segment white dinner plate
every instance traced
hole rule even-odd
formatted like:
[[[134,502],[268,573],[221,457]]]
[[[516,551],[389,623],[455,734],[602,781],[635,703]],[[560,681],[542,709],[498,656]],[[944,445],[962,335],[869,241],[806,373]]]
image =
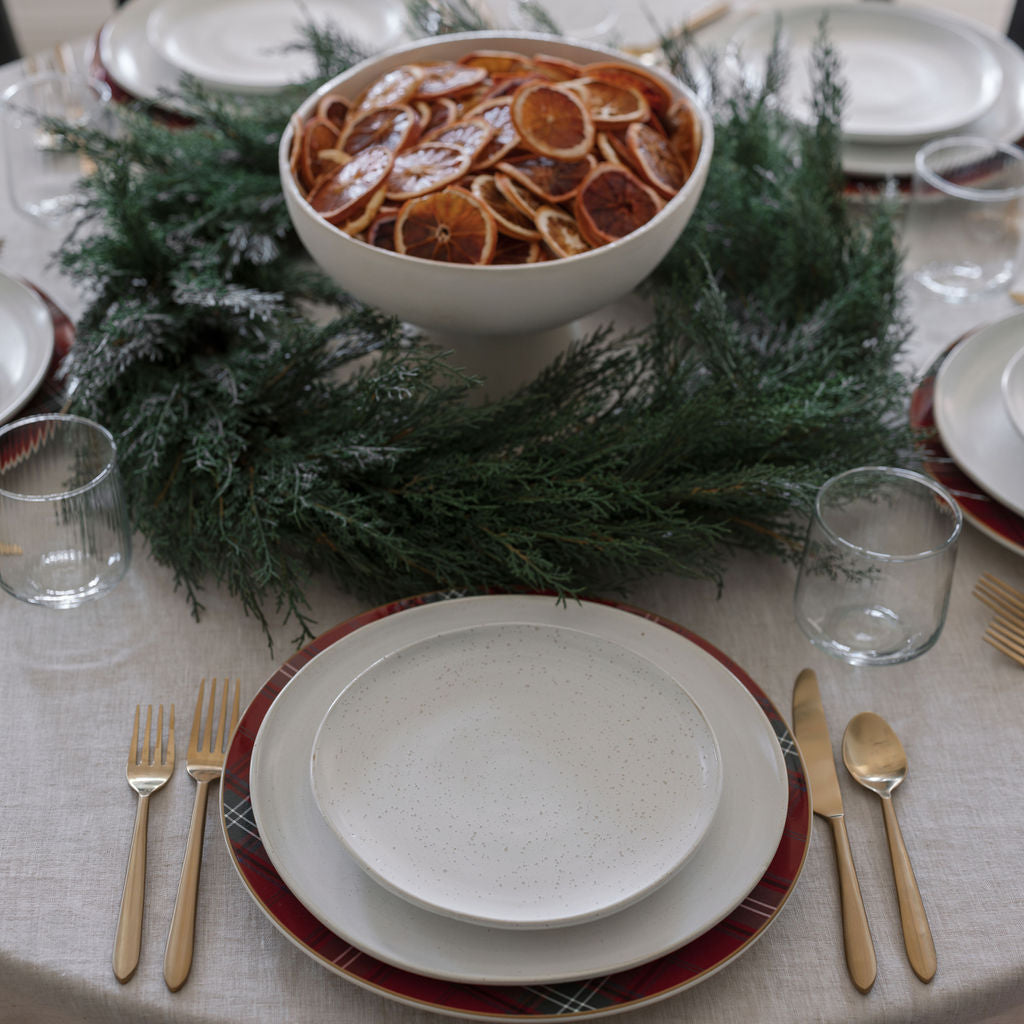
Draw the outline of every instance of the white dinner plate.
[[[1002,398],[1011,422],[1022,439],[1024,439],[1024,337],[1020,341],[1020,348],[1014,356],[1009,360],[1004,369],[1000,379]]]
[[[0,274],[0,423],[6,422],[26,404],[41,384],[49,367],[54,347],[54,335],[52,319],[43,300],[35,291],[13,278]]]
[[[529,595],[458,598],[405,610],[367,625],[336,642],[300,669],[272,703],[255,738],[250,768],[251,806],[266,853],[289,889],[314,916],[344,940],[384,962],[430,977],[494,985],[539,984],[601,975],[647,962],[698,937],[737,907],[763,875],[778,846],[788,807],[788,783],[784,760],[771,724],[747,689],[719,661],[680,634],[640,616],[592,601],[559,605],[554,598]],[[345,683],[396,649],[450,630],[512,621],[580,630],[631,650],[685,684],[718,739],[722,776],[720,804],[702,844],[680,871],[649,896],[612,916],[562,929],[515,930],[486,927],[431,913],[384,889],[360,868],[322,818],[310,785],[309,758],[318,728]]]
[[[852,142],[875,144],[912,143],[957,130],[984,115],[994,105],[1002,87],[1003,71],[997,58],[979,35],[956,30],[942,18],[933,18],[929,11],[876,3],[814,5],[757,14],[743,23],[732,36],[742,64],[763,67],[779,26],[779,41],[790,58],[789,76],[781,94],[796,117],[809,122],[812,116],[812,56],[823,18],[827,18],[828,39],[838,54],[847,94],[842,126],[844,138]]]
[[[721,790],[718,748],[708,723],[679,680],[630,650],[600,637],[559,626],[507,622],[452,630],[401,647],[373,664],[343,688],[323,720],[312,749],[311,776],[314,795],[325,819],[360,865],[388,889],[426,909],[463,920],[504,928],[564,927],[603,917],[636,902],[664,883],[696,851],[713,818]]]
[[[150,43],[148,36],[148,21],[164,0],[133,0],[118,8],[102,27],[98,42],[99,61],[114,83],[130,95],[143,100],[161,102],[166,106],[176,105],[167,97],[178,89],[181,70],[162,56]],[[396,17],[401,18],[404,8],[400,0],[382,0],[371,7],[374,17],[390,24]],[[380,49],[382,45],[374,39],[356,40],[364,43],[370,52]],[[356,5],[360,19],[372,17],[362,5]],[[289,40],[280,39],[282,46]]]
[[[290,49],[291,45],[301,42],[303,26],[311,22],[319,26],[329,25],[349,38],[377,51],[388,49],[400,39],[403,29],[404,6],[390,2],[354,3],[350,0],[161,0],[147,17],[146,35],[151,47],[171,66],[195,76],[210,86],[238,92],[268,92],[313,78],[317,70],[314,57],[307,49]]]
[[[934,399],[934,416],[942,443],[961,470],[992,497],[1019,515],[1024,515],[1024,439],[1015,430],[1001,396],[1001,379],[1004,369],[1024,343],[1024,315],[1023,311],[995,323],[982,327],[959,343],[942,364],[936,377]]]

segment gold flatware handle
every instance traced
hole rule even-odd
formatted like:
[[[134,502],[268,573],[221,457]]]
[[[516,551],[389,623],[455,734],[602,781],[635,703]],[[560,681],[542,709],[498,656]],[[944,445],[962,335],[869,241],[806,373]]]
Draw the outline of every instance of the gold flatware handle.
[[[164,958],[164,977],[166,985],[173,993],[183,986],[189,975],[193,956],[198,890],[204,836],[209,780],[198,779],[192,815]]]
[[[869,992],[876,979],[877,964],[868,922],[855,869],[844,818],[841,814],[829,817],[833,832],[840,889],[845,951],[848,969],[855,986],[863,993]]]
[[[937,959],[933,938],[920,892],[891,799],[883,796],[882,802],[885,825],[896,885],[902,928],[909,961],[916,975],[924,982],[930,982],[936,973]]]
[[[135,820],[114,943],[112,963],[114,974],[123,985],[135,974],[140,957],[145,888],[149,794],[139,794]]]

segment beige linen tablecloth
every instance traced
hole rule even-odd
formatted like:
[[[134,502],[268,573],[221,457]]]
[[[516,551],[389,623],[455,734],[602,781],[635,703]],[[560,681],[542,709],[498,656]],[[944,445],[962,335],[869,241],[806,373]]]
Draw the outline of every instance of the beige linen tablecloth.
[[[213,674],[239,675],[247,701],[292,650],[293,628],[277,625],[273,654],[257,624],[227,595],[211,589],[198,624],[167,570],[153,563],[139,537],[132,570],[112,595],[69,613],[30,607],[0,593],[0,900],[0,1021],[56,1024],[242,1022],[425,1024],[437,1015],[392,1002],[334,975],[298,950],[264,917],[231,867],[213,798],[207,824],[194,966],[186,987],[172,995],[162,981],[162,956],[194,793],[182,756],[198,680]],[[989,613],[969,593],[980,572],[991,571],[1024,588],[1024,561],[968,526],[963,539],[946,630],[934,650],[912,663],[884,669],[854,669],[813,650],[794,623],[790,604],[795,570],[774,560],[739,555],[729,566],[721,600],[710,583],[654,578],[628,595],[630,602],[683,624],[723,650],[750,674],[789,720],[793,680],[805,665],[817,669],[836,752],[846,721],[860,710],[874,710],[887,718],[901,736],[910,760],[910,777],[897,794],[898,811],[935,936],[939,971],[930,986],[917,981],[905,958],[879,802],[839,769],[850,834],[878,957],[878,982],[866,997],[855,992],[846,972],[829,826],[817,819],[805,869],[792,898],[763,937],[738,960],[690,990],[628,1015],[635,1024],[774,1022],[1012,1023],[1024,1018],[1024,671],[981,641]],[[135,703],[177,704],[180,760],[175,777],[151,802],[147,903],[141,963],[135,978],[123,987],[112,977],[110,955],[135,807],[123,770]],[[44,264],[58,238],[18,218],[0,199],[0,269],[32,278],[74,314],[81,306],[70,285]],[[912,313],[919,327],[907,367],[921,369],[962,330],[1011,311],[1009,298],[955,309],[911,291]],[[310,592],[315,616],[324,629],[364,609],[364,604],[317,581]]]

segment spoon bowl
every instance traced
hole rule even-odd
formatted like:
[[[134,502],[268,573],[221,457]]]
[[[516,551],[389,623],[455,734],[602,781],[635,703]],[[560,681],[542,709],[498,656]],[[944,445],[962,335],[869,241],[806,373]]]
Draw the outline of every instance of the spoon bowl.
[[[934,976],[937,965],[935,949],[923,902],[893,806],[892,793],[906,778],[908,768],[906,753],[897,735],[883,718],[871,712],[864,712],[851,719],[845,731],[843,741],[843,761],[855,780],[881,798],[886,831],[895,879],[903,933],[909,961],[915,973],[922,981],[929,982]]]
[[[843,746],[843,759],[849,772],[861,785],[883,797],[891,797],[893,792],[906,778],[908,767],[906,753],[897,735],[883,718],[871,712],[857,714],[850,722],[844,735]]]

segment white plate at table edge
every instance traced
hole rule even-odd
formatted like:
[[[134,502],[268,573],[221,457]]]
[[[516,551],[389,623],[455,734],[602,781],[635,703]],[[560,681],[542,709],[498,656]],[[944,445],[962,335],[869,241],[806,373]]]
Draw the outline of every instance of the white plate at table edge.
[[[855,122],[856,110],[848,111],[844,131],[845,140],[852,144],[874,146],[909,144],[919,145],[927,139],[958,131],[987,114],[999,97],[1004,71],[992,48],[980,34],[962,30],[971,27],[942,17],[935,17],[930,10],[882,4],[843,4],[812,4],[753,13],[741,22],[731,38],[742,49],[753,41],[759,55],[767,55],[774,34],[776,18],[781,17],[783,33],[788,29],[798,31],[800,42],[792,59],[802,72],[822,16],[829,15],[832,32],[830,39],[841,53],[844,32],[849,33],[851,26],[843,23],[852,17],[854,29],[861,21],[860,31],[863,36],[875,35],[888,41],[897,32],[922,38],[930,32],[929,41],[936,49],[934,68],[974,64],[976,92],[958,107],[939,104],[941,111],[916,127],[886,124],[884,120]],[[938,52],[942,46],[958,49],[956,54]],[[808,102],[801,96],[798,107]],[[963,97],[957,88],[957,99]]]
[[[1012,357],[1004,369],[1000,379],[1001,393],[1004,404],[1011,422],[1020,437],[1024,440],[1024,341],[1016,356]]]
[[[10,377],[10,393],[5,386],[0,386],[0,425],[10,419],[30,400],[44,380],[52,358],[55,341],[52,317],[43,300],[33,289],[15,278],[0,272],[0,316],[11,318],[15,325],[15,332],[0,339],[0,363],[6,362],[7,353],[13,345],[20,348],[20,368],[18,373]]]
[[[167,61],[150,45],[147,34],[148,18],[162,0],[131,0],[116,9],[100,29],[97,48],[99,63],[116,85],[133,97],[150,102],[158,102],[166,108],[186,113],[176,97],[182,72]]]
[[[618,912],[661,886],[695,853],[714,817],[722,788],[718,743],[703,713],[682,684],[639,655],[599,636],[553,625],[502,623],[447,630],[398,648],[370,666],[343,688],[322,720],[311,751],[311,785],[323,817],[354,858],[378,883],[430,911],[485,926],[533,929],[576,925]]]
[[[933,408],[936,427],[943,445],[958,467],[985,492],[1018,515],[1024,515],[1024,439],[1015,430],[1001,396],[1000,380],[1007,362],[1024,344],[1024,310],[979,328],[958,344],[940,366],[935,380]]]
[[[993,107],[982,117],[963,128],[963,133],[984,135],[1002,142],[1015,143],[1024,136],[1024,51],[1005,36],[983,24],[957,17],[948,12],[928,9],[931,19],[942,21],[956,31],[974,34],[984,42],[999,62],[1003,72],[1003,86]],[[913,175],[917,144],[903,145],[875,145],[843,143],[841,156],[843,172],[853,178],[905,178]],[[715,47],[726,43],[728,36],[719,31],[715,38]],[[740,17],[757,17],[758,11],[754,8]]]
[[[481,984],[545,983],[591,977],[647,962],[690,941],[730,913],[759,881],[777,849],[788,806],[787,770],[773,728],[750,693],[722,664],[681,635],[639,616],[602,604],[556,606],[554,598],[515,596],[455,599],[410,609],[360,628],[304,665],[273,702],[255,739],[250,767],[252,808],[266,853],[290,891],[322,923],[351,944],[385,962],[425,976]],[[447,627],[508,619],[568,623],[636,650],[671,674],[679,673],[680,659],[700,676],[687,679],[687,688],[701,705],[720,742],[724,779],[718,813],[701,847],[682,871],[649,897],[611,917],[569,928],[526,932],[482,927],[433,915],[384,890],[362,872],[323,821],[309,785],[308,756],[318,725],[346,680],[397,645]]]
[[[316,57],[310,52],[286,52],[262,59],[254,41],[251,47],[240,37],[246,26],[259,25],[260,37],[267,32],[266,7],[278,7],[281,17],[273,20],[272,27],[281,33],[276,38],[278,45],[289,42],[288,31],[297,42],[301,37],[296,23],[304,10],[317,23],[322,24],[332,15],[341,13],[345,5],[337,0],[307,0],[303,3],[276,0],[272,3],[267,0],[159,0],[146,19],[146,41],[154,54],[179,72],[190,73],[210,87],[241,93],[267,93],[314,78]],[[211,49],[219,7],[244,7],[247,3],[256,7],[249,12],[234,10],[240,28],[231,41],[231,52],[245,61],[245,65],[218,59],[216,43]],[[402,27],[399,21],[397,29],[392,23],[389,33],[380,35],[382,50],[393,46],[401,39]],[[385,7],[379,0],[370,9],[383,14]],[[344,28],[355,35],[350,23]],[[384,25],[377,25],[373,31],[380,32]]]

